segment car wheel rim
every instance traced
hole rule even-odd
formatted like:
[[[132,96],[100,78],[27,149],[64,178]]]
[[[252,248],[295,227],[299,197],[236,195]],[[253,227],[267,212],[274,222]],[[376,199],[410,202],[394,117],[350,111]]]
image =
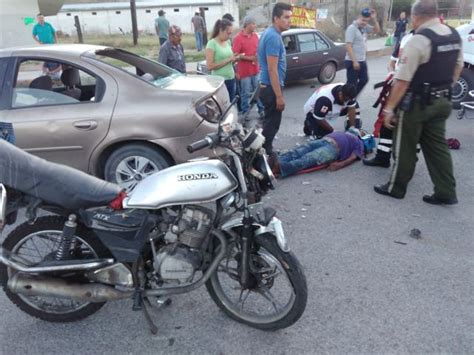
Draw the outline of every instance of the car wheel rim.
[[[329,81],[332,80],[335,75],[335,71],[332,65],[326,65],[323,70],[322,75],[324,79]]]
[[[156,164],[148,158],[141,156],[131,156],[124,159],[118,164],[115,175],[117,183],[124,188],[129,192],[133,190],[138,184],[141,181],[147,177],[159,171],[160,170]]]
[[[462,98],[466,96],[469,88],[468,89],[468,84],[465,79],[461,78],[459,78],[459,79],[454,87],[452,95],[452,100],[456,102],[458,102],[462,100]]]

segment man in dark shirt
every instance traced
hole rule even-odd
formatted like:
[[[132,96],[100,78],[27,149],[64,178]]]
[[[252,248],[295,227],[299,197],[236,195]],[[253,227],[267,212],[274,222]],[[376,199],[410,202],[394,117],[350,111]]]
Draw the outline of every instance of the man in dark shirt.
[[[172,25],[169,29],[169,36],[167,41],[161,46],[159,54],[159,62],[182,73],[186,73],[186,67],[185,63],[183,46],[181,44],[181,40],[182,34],[181,30],[178,26]]]
[[[404,36],[406,32],[406,28],[408,23],[408,21],[406,18],[406,14],[404,11],[400,13],[400,16],[395,25],[394,39],[395,41],[394,46],[396,47]]]

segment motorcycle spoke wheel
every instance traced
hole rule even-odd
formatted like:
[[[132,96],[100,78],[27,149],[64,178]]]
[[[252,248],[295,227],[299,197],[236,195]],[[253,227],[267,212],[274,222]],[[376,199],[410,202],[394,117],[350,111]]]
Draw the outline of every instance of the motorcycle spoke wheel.
[[[38,218],[32,225],[26,222],[16,227],[6,238],[3,243],[4,250],[11,257],[29,266],[41,265],[41,263],[54,261],[66,219],[59,216],[46,216]],[[83,319],[95,313],[103,306],[106,302],[90,303],[92,302],[73,300],[68,298],[32,295],[26,296],[12,292],[8,286],[9,280],[17,271],[0,263],[0,283],[8,298],[22,311],[34,317],[51,322],[71,322]],[[71,260],[79,260],[111,257],[110,253],[101,243],[93,231],[78,223],[75,236],[68,253]],[[88,282],[82,272],[71,272],[67,274],[47,275],[51,277],[59,277],[74,283]]]
[[[21,261],[30,265],[36,265],[44,261],[53,260],[59,246],[62,232],[53,230],[45,230],[28,235],[15,246],[11,253],[13,257],[18,257]],[[33,308],[50,313],[63,314],[74,312],[88,305],[90,302],[82,302],[74,300],[54,297],[46,297],[18,295],[22,300]],[[70,252],[79,253],[82,255],[81,259],[89,259],[98,257],[94,250],[81,238],[76,236]],[[8,275],[12,278],[14,270],[8,267]]]
[[[273,322],[285,316],[293,307],[295,300],[295,293],[290,281],[285,272],[282,264],[264,248],[260,248],[257,254],[252,255],[254,265],[259,265],[256,269],[251,272],[257,283],[256,287],[249,289],[242,289],[238,279],[238,270],[239,266],[237,260],[226,258],[222,261],[221,266],[213,279],[213,283],[216,291],[220,297],[230,309],[244,319],[257,323],[268,323]]]

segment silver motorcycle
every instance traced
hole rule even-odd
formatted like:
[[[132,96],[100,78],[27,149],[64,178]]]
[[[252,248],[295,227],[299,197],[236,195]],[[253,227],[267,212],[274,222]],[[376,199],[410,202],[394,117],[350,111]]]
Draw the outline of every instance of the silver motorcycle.
[[[174,166],[146,178],[128,195],[121,188],[68,167],[51,163],[31,155],[2,140],[0,146],[0,231],[4,225],[15,223],[19,209],[24,208],[27,221],[17,227],[6,237],[0,250],[0,281],[8,298],[23,311],[34,317],[53,322],[69,322],[82,319],[98,311],[108,301],[130,298],[134,310],[142,311],[152,332],[158,331],[150,316],[149,308],[171,304],[168,296],[190,292],[204,285],[217,306],[233,319],[253,327],[265,330],[276,330],[293,325],[304,312],[307,300],[307,284],[301,265],[290,250],[281,223],[273,209],[263,205],[261,199],[274,185],[275,180],[263,148],[264,138],[258,129],[245,129],[238,123],[232,105],[222,115],[218,131],[188,146],[190,152],[206,149],[215,150],[216,159],[202,159]],[[48,211],[46,216],[38,210]]]

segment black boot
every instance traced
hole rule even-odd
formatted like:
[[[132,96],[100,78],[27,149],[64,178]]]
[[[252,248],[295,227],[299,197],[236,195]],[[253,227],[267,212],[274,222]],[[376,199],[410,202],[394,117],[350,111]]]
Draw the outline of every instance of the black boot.
[[[380,157],[381,156],[377,154],[374,158],[370,159],[365,159],[363,160],[363,164],[369,166],[376,166],[385,168],[389,168],[390,166],[390,160],[389,156],[388,159]]]

